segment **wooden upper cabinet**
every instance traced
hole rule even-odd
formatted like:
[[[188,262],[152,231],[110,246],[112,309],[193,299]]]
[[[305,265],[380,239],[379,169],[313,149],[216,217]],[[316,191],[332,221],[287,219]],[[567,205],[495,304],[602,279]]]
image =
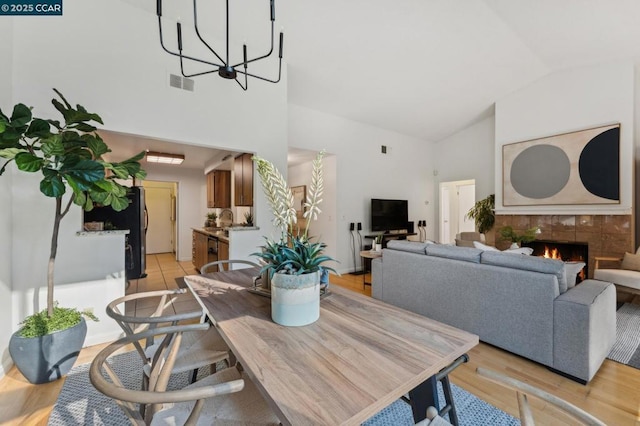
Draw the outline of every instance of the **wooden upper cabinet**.
[[[231,208],[231,172],[224,170],[215,170],[207,173],[207,208]]]
[[[253,206],[253,162],[251,159],[253,155],[249,153],[245,153],[235,158],[234,163],[234,206]]]

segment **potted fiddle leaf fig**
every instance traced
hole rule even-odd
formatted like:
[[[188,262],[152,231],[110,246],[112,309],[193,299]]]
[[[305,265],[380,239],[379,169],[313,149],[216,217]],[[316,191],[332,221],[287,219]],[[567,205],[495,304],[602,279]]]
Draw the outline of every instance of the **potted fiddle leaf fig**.
[[[24,173],[40,173],[39,191],[45,196],[55,199],[55,210],[47,272],[47,309],[27,317],[21,324],[21,328],[10,338],[9,351],[16,366],[31,383],[43,383],[57,379],[68,373],[76,359],[86,337],[86,325],[83,315],[96,319],[92,314],[79,312],[76,308],[59,308],[54,301],[54,274],[60,224],[74,204],[88,211],[93,209],[94,205],[109,206],[118,212],[128,207],[127,188],[119,183],[117,179],[143,179],[146,175],[139,162],[144,157],[144,152],[118,163],[106,161],[103,156],[111,151],[96,131],[95,123],[103,124],[99,115],[89,112],[80,105],[72,106],[61,93],[54,89],[59,99],[53,98],[52,103],[62,116],[62,121],[34,117],[30,108],[21,103],[14,106],[10,116],[0,111],[0,158],[5,160],[0,169],[0,176],[11,166]]]
[[[467,218],[474,220],[477,229],[479,233],[486,234],[494,226],[495,220],[495,194],[492,194],[487,197],[476,202],[466,215]]]
[[[313,162],[312,178],[309,192],[304,203],[305,210],[303,217],[308,219],[303,231],[294,231],[297,218],[297,214],[291,189],[278,169],[270,162],[257,156],[253,157],[268,202],[274,215],[274,223],[280,230],[280,237],[276,240],[267,238],[261,252],[254,253],[264,264],[262,272],[268,273],[270,279],[272,318],[276,323],[287,326],[301,326],[315,322],[319,317],[320,282],[323,271],[335,270],[321,264],[334,260],[323,253],[327,245],[319,241],[313,241],[309,234],[309,226],[312,219],[316,220],[320,212],[319,205],[322,200],[323,189],[322,160],[325,151],[321,151]]]

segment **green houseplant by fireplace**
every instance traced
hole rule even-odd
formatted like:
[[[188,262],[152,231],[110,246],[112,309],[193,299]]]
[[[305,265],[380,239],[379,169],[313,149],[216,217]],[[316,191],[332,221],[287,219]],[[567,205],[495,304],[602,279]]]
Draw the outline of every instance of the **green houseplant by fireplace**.
[[[55,200],[54,221],[50,245],[50,254],[47,267],[47,309],[29,316],[21,323],[21,327],[11,338],[9,350],[15,364],[31,383],[42,383],[54,380],[66,374],[73,365],[86,337],[86,325],[83,315],[96,319],[92,314],[80,312],[76,309],[56,306],[54,299],[54,274],[61,220],[65,217],[74,204],[88,211],[96,204],[110,207],[119,212],[128,206],[127,189],[115,179],[145,178],[146,173],[142,170],[139,161],[143,158],[144,152],[120,163],[108,162],[101,157],[111,151],[96,132],[97,128],[92,123],[103,123],[99,115],[89,112],[80,105],[72,106],[61,93],[54,89],[59,99],[53,98],[52,103],[62,116],[62,121],[34,117],[30,108],[21,103],[15,105],[10,116],[0,111],[0,158],[5,160],[0,169],[0,176],[12,165],[24,173],[41,173],[39,189],[42,194]],[[27,257],[28,253],[16,253]]]
[[[266,196],[274,216],[274,225],[280,230],[280,237],[275,240],[265,237],[266,242],[261,251],[253,254],[261,259],[265,265],[262,270],[271,276],[271,293],[272,319],[277,323],[290,326],[298,326],[310,324],[319,319],[320,277],[323,270],[334,270],[321,264],[334,259],[323,254],[326,245],[322,242],[312,240],[308,233],[311,220],[316,220],[320,211],[319,206],[322,200],[323,187],[322,162],[324,151],[320,151],[313,162],[312,179],[304,206],[303,217],[308,219],[303,231],[294,232],[297,216],[293,194],[283,176],[272,163],[257,156],[253,157]]]

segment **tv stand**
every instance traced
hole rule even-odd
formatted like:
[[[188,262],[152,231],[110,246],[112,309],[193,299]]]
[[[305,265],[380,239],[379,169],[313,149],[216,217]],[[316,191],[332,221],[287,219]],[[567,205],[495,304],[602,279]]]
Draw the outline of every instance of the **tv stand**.
[[[417,233],[399,232],[383,232],[385,233],[377,234],[365,235],[365,238],[371,239],[375,239],[377,236],[382,235],[382,248],[385,248],[389,240],[405,240],[408,236],[412,236],[417,235]]]

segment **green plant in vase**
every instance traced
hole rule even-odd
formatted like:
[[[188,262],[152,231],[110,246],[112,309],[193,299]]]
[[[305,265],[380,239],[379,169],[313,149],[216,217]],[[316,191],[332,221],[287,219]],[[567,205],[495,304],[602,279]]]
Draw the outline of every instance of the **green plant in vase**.
[[[500,228],[500,234],[502,239],[509,241],[518,246],[523,243],[527,243],[536,240],[536,234],[539,233],[539,227],[536,226],[528,229],[522,234],[517,234],[511,226],[507,226]]]
[[[255,155],[252,159],[257,165],[257,169],[266,198],[274,216],[273,222],[280,232],[279,238],[275,240],[265,237],[266,242],[261,251],[251,254],[261,259],[264,265],[261,272],[266,272],[271,278],[272,316],[275,322],[285,325],[304,325],[316,321],[319,315],[319,290],[320,276],[323,270],[336,272],[335,270],[321,264],[334,260],[323,253],[327,245],[322,242],[314,242],[309,235],[309,227],[312,220],[316,220],[321,211],[319,206],[322,201],[323,186],[322,165],[324,151],[320,151],[313,162],[312,178],[304,205],[305,209],[303,216],[307,221],[303,231],[294,232],[297,216],[291,189],[282,175],[272,163]],[[302,299],[297,305],[298,312],[293,312],[281,297],[289,289],[295,296]]]
[[[492,194],[487,197],[476,202],[466,215],[467,218],[474,220],[478,232],[485,234],[494,226],[495,220],[495,194]]]
[[[249,211],[248,211],[244,213],[245,222],[247,226],[253,226],[253,216],[251,212]]]
[[[210,212],[206,214],[207,219],[205,225],[207,227],[216,227],[217,223],[217,221],[216,223],[218,217],[216,213],[214,212]]]
[[[89,112],[80,105],[72,106],[61,93],[54,89],[59,99],[52,99],[52,105],[62,114],[63,121],[33,117],[31,108],[21,103],[14,106],[11,117],[0,111],[0,157],[6,160],[0,169],[0,176],[13,164],[20,171],[27,173],[42,173],[38,188],[42,194],[55,200],[54,218],[47,272],[47,308],[26,318],[21,324],[21,328],[12,336],[9,347],[11,355],[19,370],[33,383],[41,383],[59,378],[71,368],[86,334],[86,325],[82,319],[84,315],[97,320],[92,314],[80,312],[75,308],[60,308],[54,301],[54,274],[60,224],[74,204],[89,212],[96,205],[109,206],[118,212],[128,207],[127,188],[119,183],[117,179],[127,180],[133,178],[143,179],[146,175],[139,163],[145,152],[119,163],[106,161],[102,156],[111,151],[98,134],[93,123],[103,124],[99,115]],[[80,331],[74,342],[80,345],[74,350],[72,344],[63,343],[64,355],[57,358],[50,356],[52,341],[42,340],[52,333],[61,333],[71,329]],[[41,357],[33,361],[25,360],[28,352]],[[69,355],[67,360],[52,367],[49,361],[63,359]],[[23,349],[28,345],[34,345],[31,351]],[[31,370],[26,372],[24,365]],[[21,178],[15,174],[14,179]]]

